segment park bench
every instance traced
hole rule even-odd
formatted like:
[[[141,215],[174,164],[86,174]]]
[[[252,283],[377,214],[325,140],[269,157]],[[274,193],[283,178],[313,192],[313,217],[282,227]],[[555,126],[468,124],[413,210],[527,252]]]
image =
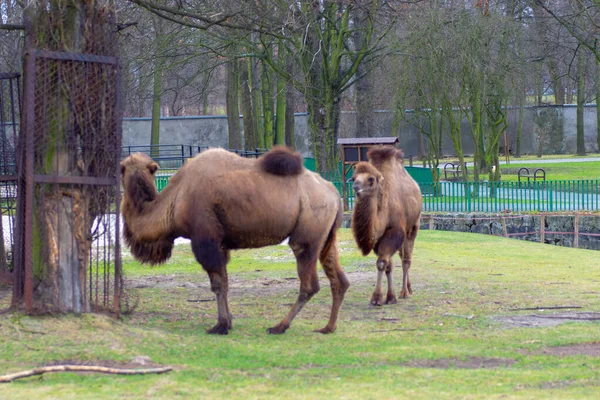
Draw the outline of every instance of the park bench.
[[[540,168],[536,168],[532,174],[529,169],[525,167],[523,167],[518,170],[518,180],[519,184],[521,183],[521,179],[523,178],[527,178],[527,182],[530,183],[532,177],[534,182],[538,180],[546,181],[546,174],[544,169]]]
[[[459,180],[462,173],[462,170],[460,164],[455,164],[451,162],[449,162],[444,165],[443,171],[444,173],[444,178],[445,180]],[[448,177],[449,174],[452,177],[449,179]],[[465,172],[466,170],[466,165],[465,167]]]

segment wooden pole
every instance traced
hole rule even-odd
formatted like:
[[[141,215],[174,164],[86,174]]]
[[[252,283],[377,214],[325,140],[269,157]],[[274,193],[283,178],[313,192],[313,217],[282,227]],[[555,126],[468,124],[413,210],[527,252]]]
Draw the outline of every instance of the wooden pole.
[[[574,222],[574,241],[573,246],[576,248],[580,247],[579,246],[579,227],[580,215],[576,213],[575,215]]]
[[[540,241],[541,243],[545,243],[545,216],[546,215],[542,214],[540,216]]]

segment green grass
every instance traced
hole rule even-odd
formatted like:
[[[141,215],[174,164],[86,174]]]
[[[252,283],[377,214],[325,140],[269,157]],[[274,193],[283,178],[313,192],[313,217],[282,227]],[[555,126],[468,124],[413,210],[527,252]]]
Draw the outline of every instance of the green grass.
[[[565,310],[510,311],[514,308],[575,305],[583,312],[600,311],[600,253],[481,235],[422,230],[417,240],[412,267],[413,296],[396,304],[377,308],[368,305],[376,276],[373,256],[361,257],[348,230],[342,230],[340,241],[342,263],[352,285],[348,292],[334,335],[320,335],[311,331],[326,324],[331,300],[326,279],[320,271],[322,290],[306,305],[285,335],[269,336],[264,331],[284,317],[296,296],[298,285],[293,257],[287,246],[234,252],[230,266],[230,304],[235,326],[228,336],[211,336],[204,332],[216,322],[215,301],[189,302],[212,299],[207,277],[192,257],[188,245],[176,246],[173,257],[165,266],[150,268],[125,258],[124,267],[132,293],[140,296],[138,311],[118,321],[102,315],[31,317],[14,314],[0,314],[0,375],[61,361],[126,363],[137,355],[149,356],[155,364],[174,366],[175,370],[167,374],[125,377],[116,375],[57,373],[0,384],[0,399],[54,398],[58,399],[93,398],[164,399],[189,398],[383,399],[394,398],[428,399],[551,398],[555,399],[596,398],[600,381],[600,359],[582,354],[563,357],[540,353],[543,348],[598,341],[599,322],[571,322],[552,327],[530,328],[509,327],[491,318],[498,315],[554,314]],[[513,365],[494,368],[423,368],[408,365],[423,360],[452,359],[451,364],[472,357],[511,359]],[[3,290],[0,306],[8,305],[10,293]],[[398,268],[395,273],[397,290],[402,274]]]
[[[520,167],[527,167],[532,175],[536,168],[542,168],[546,171],[546,180],[581,180],[600,179],[600,162],[595,161],[585,162],[570,162],[541,164],[519,164],[513,161],[510,164],[501,166],[502,180],[514,181],[518,181],[518,171]]]

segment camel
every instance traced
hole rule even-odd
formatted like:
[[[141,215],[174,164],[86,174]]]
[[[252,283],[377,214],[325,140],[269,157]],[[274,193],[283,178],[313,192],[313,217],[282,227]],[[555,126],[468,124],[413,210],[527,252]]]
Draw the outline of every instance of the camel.
[[[369,162],[357,162],[352,178],[356,199],[352,216],[352,229],[355,240],[363,255],[367,255],[373,250],[378,257],[376,265],[378,271],[376,287],[371,299],[371,304],[381,306],[383,301],[381,286],[383,273],[386,273],[388,288],[385,304],[397,304],[392,278],[393,267],[392,258],[393,254],[398,251],[402,262],[403,278],[400,298],[408,298],[412,291],[409,275],[414,244],[419,229],[422,204],[422,198],[419,186],[403,167],[401,150],[388,146],[378,146],[370,149],[367,153]]]
[[[328,324],[317,332],[330,333],[335,331],[338,314],[349,282],[340,265],[336,236],[342,221],[342,207],[340,197],[335,187],[316,174],[304,168],[300,154],[281,146],[273,149],[257,159],[244,158],[223,149],[210,149],[199,154],[189,161],[173,176],[164,190],[158,193],[154,181],[158,165],[147,155],[140,153],[133,154],[121,162],[122,183],[124,188],[121,210],[124,221],[124,238],[134,257],[143,263],[155,264],[164,262],[170,257],[175,237],[189,238],[194,256],[208,274],[212,291],[216,294],[218,313],[217,324],[206,332],[213,334],[227,334],[232,327],[232,318],[228,304],[228,280],[226,267],[230,257],[230,250],[261,247],[278,244],[287,238],[297,261],[300,288],[297,300],[280,323],[268,329],[270,334],[282,334],[288,329],[295,316],[320,289],[316,266],[318,258],[330,282],[333,301]]]

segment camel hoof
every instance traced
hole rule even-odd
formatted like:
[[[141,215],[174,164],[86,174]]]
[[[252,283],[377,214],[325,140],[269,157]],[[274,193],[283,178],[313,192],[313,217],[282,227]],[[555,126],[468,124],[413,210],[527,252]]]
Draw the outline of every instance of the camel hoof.
[[[288,327],[281,324],[279,324],[275,326],[267,329],[267,333],[272,334],[284,334]]]
[[[335,330],[335,328],[329,328],[328,326],[324,327],[325,328],[315,330],[314,332],[324,334],[329,334],[334,332]]]
[[[208,330],[207,331],[208,334],[214,334],[223,335],[227,335],[229,330],[227,326],[222,324],[217,324],[212,328]]]
[[[383,304],[382,301],[382,294],[380,293],[374,293],[371,300],[370,304],[376,306],[380,306]]]
[[[388,294],[386,298],[385,304],[397,304],[397,299],[395,295],[396,294]]]
[[[408,291],[404,289],[402,289],[399,296],[400,298],[405,299],[410,297],[410,291]]]

